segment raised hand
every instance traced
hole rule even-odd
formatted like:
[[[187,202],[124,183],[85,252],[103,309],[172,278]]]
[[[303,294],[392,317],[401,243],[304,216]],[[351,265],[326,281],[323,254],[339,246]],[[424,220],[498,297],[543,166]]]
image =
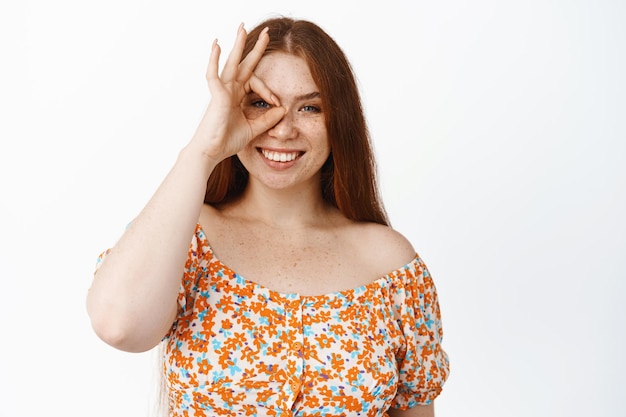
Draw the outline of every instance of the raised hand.
[[[193,236],[203,207],[208,178],[217,163],[242,149],[254,138],[277,123],[284,115],[285,111],[267,86],[252,73],[260,61],[269,41],[268,31],[262,31],[251,53],[241,60],[247,34],[241,25],[234,45],[220,77],[218,73],[220,47],[214,42],[207,71],[207,79],[212,98],[191,141],[181,150],[173,167],[149,201],[107,256],[98,272],[98,279],[94,280],[88,296],[88,309],[94,330],[103,340],[119,349],[136,352],[149,350],[159,343],[172,326],[178,310],[176,299],[180,286],[182,268],[188,258],[190,237]],[[242,103],[252,90],[271,106],[256,118],[248,120],[243,113]]]
[[[270,90],[253,72],[262,57],[269,40],[267,28],[262,31],[253,49],[242,61],[241,59],[247,35],[245,29],[240,24],[234,46],[227,59],[221,75],[217,74],[221,49],[214,40],[207,70],[206,77],[211,95],[211,100],[190,144],[215,163],[235,154],[245,147],[251,140],[276,124],[282,117],[285,111]],[[247,119],[242,109],[242,101],[252,90],[273,107],[255,119]]]

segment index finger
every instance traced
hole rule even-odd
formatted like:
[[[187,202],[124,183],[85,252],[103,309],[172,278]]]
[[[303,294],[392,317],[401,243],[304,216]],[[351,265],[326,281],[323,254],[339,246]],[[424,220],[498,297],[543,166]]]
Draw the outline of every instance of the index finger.
[[[254,69],[263,56],[270,39],[268,34],[269,28],[265,27],[261,32],[252,50],[241,62],[239,65],[239,80],[246,80],[250,78]]]
[[[252,91],[259,95],[263,100],[276,106],[281,106],[279,100],[273,93],[267,85],[260,79],[256,75],[252,74],[246,86],[246,90]]]

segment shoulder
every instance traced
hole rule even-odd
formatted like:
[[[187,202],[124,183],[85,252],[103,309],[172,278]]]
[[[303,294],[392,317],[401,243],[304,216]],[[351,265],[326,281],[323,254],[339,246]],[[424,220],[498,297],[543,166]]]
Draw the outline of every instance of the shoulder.
[[[401,267],[411,262],[416,256],[416,252],[410,241],[402,234],[391,227],[374,223],[356,223],[352,229],[351,238],[358,250],[362,259],[369,264],[371,268],[376,270],[378,275],[384,275]]]
[[[227,218],[224,214],[223,209],[208,204],[204,204],[201,210],[198,221],[199,224],[210,239],[210,237],[215,237],[216,232],[219,232],[227,222]]]

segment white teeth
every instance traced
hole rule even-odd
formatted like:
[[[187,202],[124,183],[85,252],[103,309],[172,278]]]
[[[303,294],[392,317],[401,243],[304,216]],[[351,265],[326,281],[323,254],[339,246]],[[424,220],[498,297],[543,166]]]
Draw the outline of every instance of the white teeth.
[[[294,152],[286,153],[270,151],[266,150],[262,150],[264,157],[270,160],[277,162],[288,162],[294,160],[298,156],[298,152]]]

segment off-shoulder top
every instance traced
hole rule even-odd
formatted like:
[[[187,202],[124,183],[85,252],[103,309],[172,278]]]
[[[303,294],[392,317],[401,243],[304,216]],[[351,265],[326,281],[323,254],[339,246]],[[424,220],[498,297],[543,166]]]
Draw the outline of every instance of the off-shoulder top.
[[[418,255],[409,263],[368,284],[349,290],[314,296],[280,293],[248,280],[230,269],[216,258],[202,228],[199,224],[191,243],[178,298],[179,308],[178,316],[164,341],[163,369],[169,397],[170,415],[175,416],[384,416],[390,407],[405,409],[421,404],[428,404],[440,393],[449,373],[448,356],[441,347],[442,333],[440,312],[436,290],[428,270]]]

